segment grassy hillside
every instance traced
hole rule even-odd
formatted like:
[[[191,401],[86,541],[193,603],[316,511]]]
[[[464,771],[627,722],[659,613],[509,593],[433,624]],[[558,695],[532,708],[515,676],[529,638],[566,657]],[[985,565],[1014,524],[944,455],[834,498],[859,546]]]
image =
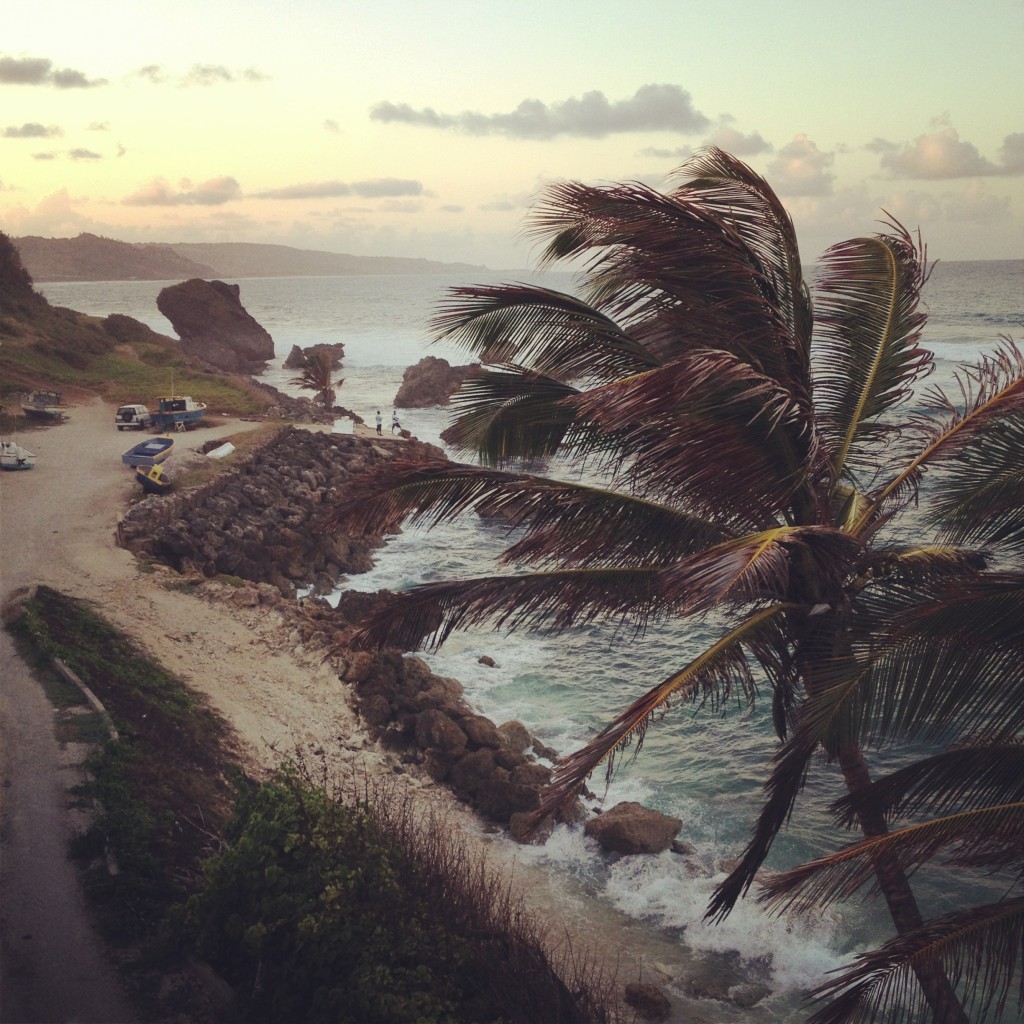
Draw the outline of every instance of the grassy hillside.
[[[201,368],[186,358],[177,342],[126,316],[93,317],[64,308],[51,306],[33,287],[10,240],[0,232],[0,401],[8,418],[18,411],[18,395],[37,387],[61,390],[68,401],[96,394],[114,403],[138,402],[152,404],[157,396],[172,391],[190,394],[207,403],[208,409],[241,415],[261,412],[272,402],[247,379]]]

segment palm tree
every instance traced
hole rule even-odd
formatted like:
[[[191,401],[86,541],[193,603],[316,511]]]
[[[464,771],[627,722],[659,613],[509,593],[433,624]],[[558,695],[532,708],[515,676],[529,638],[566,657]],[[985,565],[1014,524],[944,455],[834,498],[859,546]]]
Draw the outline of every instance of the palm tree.
[[[314,401],[320,404],[326,409],[332,408],[335,401],[335,388],[340,388],[344,382],[343,379],[333,380],[333,367],[332,356],[329,350],[314,346],[303,353],[304,360],[301,374],[290,379],[289,383],[314,392]]]
[[[873,782],[864,751],[911,737],[968,742],[981,758],[987,743],[1015,743],[1022,730],[1020,698],[1023,632],[1011,633],[998,657],[946,630],[955,600],[978,609],[957,633],[968,635],[1001,585],[1006,603],[1021,606],[1019,566],[987,569],[986,540],[1020,540],[1024,500],[981,459],[998,449],[1007,475],[1021,464],[1024,360],[1010,341],[962,380],[963,403],[956,409],[940,394],[900,422],[894,412],[932,368],[931,355],[917,344],[925,318],[918,301],[928,272],[921,243],[894,221],[882,233],[837,244],[823,255],[812,306],[790,217],[765,181],[736,159],[712,148],[681,167],[665,194],[639,184],[554,184],[533,215],[533,230],[546,240],[541,266],[565,259],[579,267],[583,298],[527,284],[456,288],[434,320],[438,337],[465,346],[485,367],[459,394],[451,439],[485,465],[393,465],[381,476],[352,485],[325,525],[385,533],[407,519],[433,524],[475,510],[521,527],[502,562],[531,570],[427,585],[395,596],[362,627],[363,643],[414,649],[426,637],[437,646],[456,628],[491,620],[508,629],[566,630],[595,619],[616,621],[641,632],[655,622],[729,612],[731,626],[690,663],[674,667],[584,747],[559,761],[539,815],[550,814],[576,796],[593,770],[642,737],[656,712],[682,699],[717,702],[738,691],[753,699],[758,678],[768,682],[779,747],[765,785],[764,802],[740,864],[715,892],[707,916],[719,920],[749,890],[819,754],[839,768],[850,802],[837,810],[866,837],[841,868],[827,866],[771,891],[780,903],[831,899],[872,878],[891,915],[915,982],[908,1013],[927,1005],[933,1022],[966,1022],[955,987],[978,982],[986,999],[1020,964],[1021,907],[979,939],[942,949],[921,939],[929,934],[906,876],[943,844],[899,846],[889,825],[896,816],[970,797],[942,790],[941,775]],[[558,454],[589,460],[612,483],[600,488],[512,470],[518,461]],[[912,522],[918,502],[937,498],[923,483],[926,471],[951,466],[951,488],[935,513],[952,531],[944,543]],[[1021,820],[996,814],[1000,838],[981,848],[947,831],[980,864],[987,852],[1020,851]],[[827,1021],[867,1019],[893,990],[864,984]],[[1001,970],[963,973],[955,966],[980,949],[983,942]],[[949,692],[946,673],[956,670],[958,685]]]

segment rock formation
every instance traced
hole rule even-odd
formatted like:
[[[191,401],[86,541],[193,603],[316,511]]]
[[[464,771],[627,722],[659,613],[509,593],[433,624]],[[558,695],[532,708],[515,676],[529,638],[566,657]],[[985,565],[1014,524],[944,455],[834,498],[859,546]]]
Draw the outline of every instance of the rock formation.
[[[622,802],[588,821],[585,826],[585,833],[596,838],[603,849],[623,854],[650,853],[660,853],[670,848],[674,838],[682,827],[682,820],[665,815],[634,802]]]
[[[282,364],[284,369],[301,369],[305,364],[306,356],[315,351],[324,350],[330,353],[332,361],[332,369],[337,370],[342,367],[345,350],[343,343],[321,343],[302,349],[297,345],[293,345],[291,351]]]
[[[274,354],[273,338],[243,307],[240,301],[240,288],[217,280],[211,281],[195,278],[163,289],[157,297],[158,310],[169,320],[180,339],[182,350],[218,369],[240,373],[260,373]]]
[[[454,367],[445,359],[427,355],[417,363],[405,370],[402,383],[394,401],[395,408],[423,408],[447,404],[466,378],[480,368],[477,363]]]

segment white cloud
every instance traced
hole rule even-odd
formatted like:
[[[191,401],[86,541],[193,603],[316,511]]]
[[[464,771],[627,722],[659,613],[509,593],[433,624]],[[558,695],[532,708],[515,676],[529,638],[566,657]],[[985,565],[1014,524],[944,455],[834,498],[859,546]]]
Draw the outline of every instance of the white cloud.
[[[1000,150],[1001,163],[997,164],[982,155],[974,144],[962,140],[955,128],[948,126],[937,131],[919,136],[911,143],[899,145],[877,139],[867,147],[881,154],[881,165],[892,177],[926,180],[942,180],[973,177],[990,177],[1010,175],[1024,175],[1024,132],[1007,135]]]
[[[241,198],[241,190],[237,180],[229,176],[223,176],[195,185],[186,180],[182,181],[179,188],[175,190],[165,179],[157,179],[121,201],[123,205],[136,206],[216,206]]]
[[[48,138],[59,137],[64,134],[59,127],[52,125],[47,126],[39,123],[26,123],[20,126],[10,126],[4,129],[2,134],[3,138]]]
[[[83,72],[68,68],[60,69],[54,68],[52,61],[46,58],[24,57],[18,58],[5,56],[0,58],[0,84],[46,86],[62,89],[91,88],[107,84],[106,79],[89,79]]]
[[[814,142],[801,132],[791,142],[779,150],[777,158],[769,164],[766,178],[780,195],[795,196],[825,196],[832,194],[835,177],[830,169],[834,161],[834,154],[821,152]]]
[[[602,138],[612,134],[652,130],[694,133],[706,130],[710,125],[710,120],[694,108],[690,94],[677,85],[649,84],[639,88],[633,96],[625,100],[609,101],[602,92],[596,90],[549,105],[537,99],[524,100],[514,110],[504,113],[487,114],[469,111],[456,114],[439,113],[431,108],[415,109],[408,104],[397,104],[385,101],[376,104],[370,111],[371,119],[386,123],[400,123],[432,128],[458,131],[471,135],[501,135],[512,138],[546,140],[562,136]]]

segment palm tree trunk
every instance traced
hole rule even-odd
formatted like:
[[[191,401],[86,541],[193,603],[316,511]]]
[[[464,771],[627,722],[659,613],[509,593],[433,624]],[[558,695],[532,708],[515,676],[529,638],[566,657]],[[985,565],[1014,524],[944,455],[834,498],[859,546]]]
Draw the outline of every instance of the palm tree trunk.
[[[877,854],[872,859],[874,872],[898,933],[902,935],[921,926],[923,921],[916,899],[905,873],[891,854]],[[913,969],[933,1014],[933,1024],[968,1024],[968,1020],[954,989],[937,960],[930,963],[915,964]],[[871,781],[867,766],[859,747],[852,746],[840,751],[838,760],[849,793],[863,792]],[[888,834],[888,828],[883,815],[877,806],[865,806],[857,812],[863,834],[868,838]]]

